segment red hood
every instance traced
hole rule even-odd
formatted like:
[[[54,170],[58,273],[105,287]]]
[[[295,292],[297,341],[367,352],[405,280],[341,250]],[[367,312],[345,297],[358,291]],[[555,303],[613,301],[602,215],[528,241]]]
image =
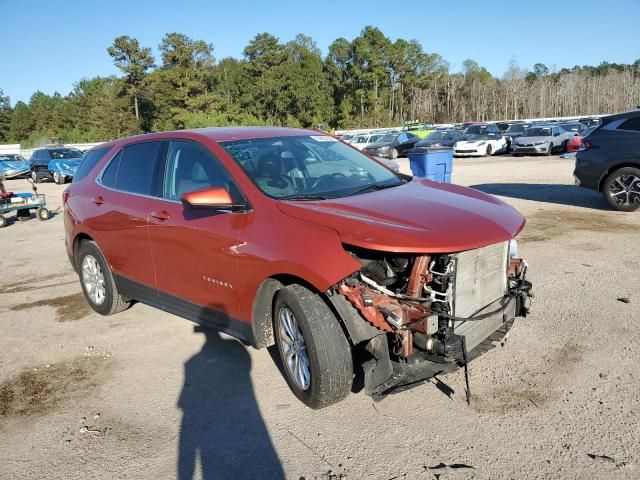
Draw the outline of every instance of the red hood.
[[[524,217],[516,210],[494,197],[469,188],[415,178],[402,186],[354,196],[329,200],[296,202],[282,201],[277,204],[282,212],[290,216],[330,227],[338,232],[343,243],[370,249],[394,252],[433,253],[446,253],[473,249],[511,239],[522,229],[525,223]]]

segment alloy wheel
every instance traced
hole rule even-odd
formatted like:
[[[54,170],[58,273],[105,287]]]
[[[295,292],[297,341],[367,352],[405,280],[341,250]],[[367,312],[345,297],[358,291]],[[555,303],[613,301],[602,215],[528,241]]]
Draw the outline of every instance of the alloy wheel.
[[[632,205],[635,203],[640,203],[640,178],[634,175],[623,174],[617,177],[609,186],[609,195],[617,205],[626,206]]]
[[[87,295],[95,305],[100,305],[105,301],[106,291],[104,274],[96,258],[91,255],[86,255],[83,260],[82,265],[82,281]]]
[[[288,307],[284,306],[280,309],[279,316],[279,331],[280,345],[285,365],[298,388],[304,391],[310,387],[311,381],[311,373],[306,344],[298,323],[292,311]]]

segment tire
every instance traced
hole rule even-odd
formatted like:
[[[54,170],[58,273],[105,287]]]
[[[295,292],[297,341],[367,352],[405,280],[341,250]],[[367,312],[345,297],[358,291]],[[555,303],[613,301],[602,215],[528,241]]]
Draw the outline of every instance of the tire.
[[[24,210],[18,210],[16,213],[16,218],[20,221],[26,221],[30,220],[31,216],[30,210],[26,209],[22,209]]]
[[[49,219],[50,218],[50,214],[48,210],[44,207],[40,207],[36,212],[37,218],[41,221],[45,221]]]
[[[553,143],[550,142],[548,148],[548,149],[546,153],[547,156],[551,156],[553,152]]]
[[[0,228],[4,228],[7,224],[7,221],[5,217],[1,215],[0,216]]]
[[[65,180],[66,180],[65,176],[64,176],[59,173],[55,171],[53,173],[53,178],[56,184],[61,185],[65,184]]]
[[[603,184],[602,191],[605,201],[612,209],[620,211],[629,212],[637,210],[640,206],[640,168],[629,167],[625,167],[615,171],[608,175]]]
[[[520,157],[520,154],[518,153],[513,153],[512,156],[515,157]]]
[[[491,156],[493,152],[493,149],[491,145],[489,144],[486,149],[485,156]]]
[[[41,183],[41,180],[36,170],[32,170],[31,173],[31,177],[34,183]]]
[[[105,316],[114,314],[125,310],[130,306],[131,302],[120,295],[117,288],[113,275],[98,246],[93,241],[83,241],[79,248],[77,262],[77,270],[79,274],[80,281],[83,292],[88,303],[95,312]],[[95,279],[101,275],[102,279],[101,286],[103,289],[102,301],[98,300],[93,290],[89,290],[87,283],[91,283],[92,277],[90,277],[92,272],[88,264],[85,266],[85,261],[92,264],[97,267],[93,272]]]
[[[398,150],[395,148],[394,147],[391,151],[391,159],[395,159],[394,160],[398,158],[399,154]]]
[[[287,383],[295,396],[310,408],[319,409],[336,403],[347,397],[351,390],[353,379],[353,366],[351,349],[339,322],[320,296],[299,285],[291,285],[279,291],[276,298],[273,315],[275,336]],[[298,354],[290,355],[290,363],[287,362],[285,351],[292,351],[290,338],[292,330],[297,336]],[[296,364],[299,371],[305,372],[304,365],[305,356],[308,375],[301,382],[295,379]],[[307,387],[303,387],[306,379]]]

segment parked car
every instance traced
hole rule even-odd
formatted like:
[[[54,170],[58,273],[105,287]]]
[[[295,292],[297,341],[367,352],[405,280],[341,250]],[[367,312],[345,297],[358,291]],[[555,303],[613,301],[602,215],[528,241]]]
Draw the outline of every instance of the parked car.
[[[496,124],[498,127],[501,134],[504,134],[510,125],[508,122],[496,122]]]
[[[602,122],[602,119],[598,117],[584,117],[586,118],[581,118],[577,121],[584,124],[587,127],[595,127],[599,126]]]
[[[34,182],[37,183],[44,179],[55,179],[55,174],[57,170],[50,170],[49,165],[52,160],[73,160],[78,161],[83,157],[83,152],[75,148],[63,147],[50,147],[34,151],[30,160],[30,174]]]
[[[580,136],[587,128],[583,123],[577,122],[562,122],[558,125],[571,135],[576,135]]]
[[[56,184],[64,184],[67,180],[71,181],[74,177],[75,173],[81,162],[81,157],[79,158],[56,159],[49,161],[48,168]]]
[[[453,147],[456,142],[461,140],[464,138],[464,134],[460,130],[450,129],[448,130],[436,130],[423,139],[422,139],[415,144],[415,148],[426,147]]]
[[[517,254],[515,238],[525,225],[524,216],[497,198],[464,187],[400,175],[332,137],[311,130],[249,127],[193,130],[142,135],[104,144],[89,151],[63,196],[66,250],[88,303],[97,313],[108,315],[125,310],[136,300],[226,332],[259,349],[276,344],[291,391],[306,405],[317,409],[339,401],[351,392],[355,372],[362,372],[365,393],[383,394],[453,370],[491,347],[504,336],[516,317],[526,315],[531,285],[526,279],[526,264]]]
[[[511,152],[511,144],[514,139],[524,134],[525,130],[533,124],[526,122],[512,122],[504,133],[504,137],[507,143],[507,152]]]
[[[431,125],[424,124],[419,122],[408,122],[403,125],[402,131],[410,133],[420,138],[424,138],[435,130]]]
[[[640,206],[640,109],[629,112],[603,117],[601,125],[597,127],[589,134],[583,138],[581,146],[576,156],[576,164],[574,174],[577,185],[601,192],[608,205],[613,209],[627,212],[637,210]]]
[[[376,133],[374,134],[359,134],[352,138],[352,139],[349,143],[357,149],[362,150],[369,145],[378,141],[384,136],[384,133]]]
[[[407,132],[389,132],[382,137],[376,142],[369,145],[362,150],[369,155],[386,158],[395,159],[401,156],[406,156],[407,152],[413,148],[416,143],[421,139],[417,136]]]
[[[0,178],[8,179],[21,177],[27,175],[30,170],[30,165],[20,154],[0,154]]]
[[[566,153],[566,146],[569,140],[569,134],[563,129],[556,125],[538,125],[527,128],[525,134],[514,139],[511,144],[511,152],[515,157],[524,154],[543,154],[550,155],[555,151]]]
[[[506,152],[507,143],[500,133],[491,132],[487,134],[485,129],[483,133],[473,133],[465,134],[464,139],[455,143],[453,154],[458,157],[489,156]]]
[[[594,131],[596,127],[590,127],[583,130],[581,134],[574,134],[571,138],[571,135],[567,144],[567,152],[573,153],[578,151],[582,142],[582,139]]]

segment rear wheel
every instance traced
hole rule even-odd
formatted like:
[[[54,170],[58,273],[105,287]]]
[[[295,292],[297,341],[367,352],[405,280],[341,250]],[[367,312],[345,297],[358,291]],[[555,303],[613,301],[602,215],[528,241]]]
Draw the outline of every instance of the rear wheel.
[[[90,241],[85,241],[79,246],[78,259],[79,275],[83,292],[87,301],[93,310],[103,315],[109,315],[120,312],[129,307],[130,301],[124,298],[119,293],[114,278],[104,257],[96,244]]]
[[[48,220],[50,216],[48,209],[44,207],[42,207],[37,210],[37,216],[39,220],[44,221]]]
[[[628,212],[637,210],[640,206],[640,169],[632,167],[625,167],[612,172],[605,180],[602,190],[604,198],[608,205],[615,210]]]
[[[351,350],[348,342],[337,319],[319,295],[299,285],[291,285],[281,290],[277,296],[274,309],[274,330],[280,356],[288,385],[297,398],[311,408],[319,409],[341,401],[350,393],[353,379],[353,370]]]

